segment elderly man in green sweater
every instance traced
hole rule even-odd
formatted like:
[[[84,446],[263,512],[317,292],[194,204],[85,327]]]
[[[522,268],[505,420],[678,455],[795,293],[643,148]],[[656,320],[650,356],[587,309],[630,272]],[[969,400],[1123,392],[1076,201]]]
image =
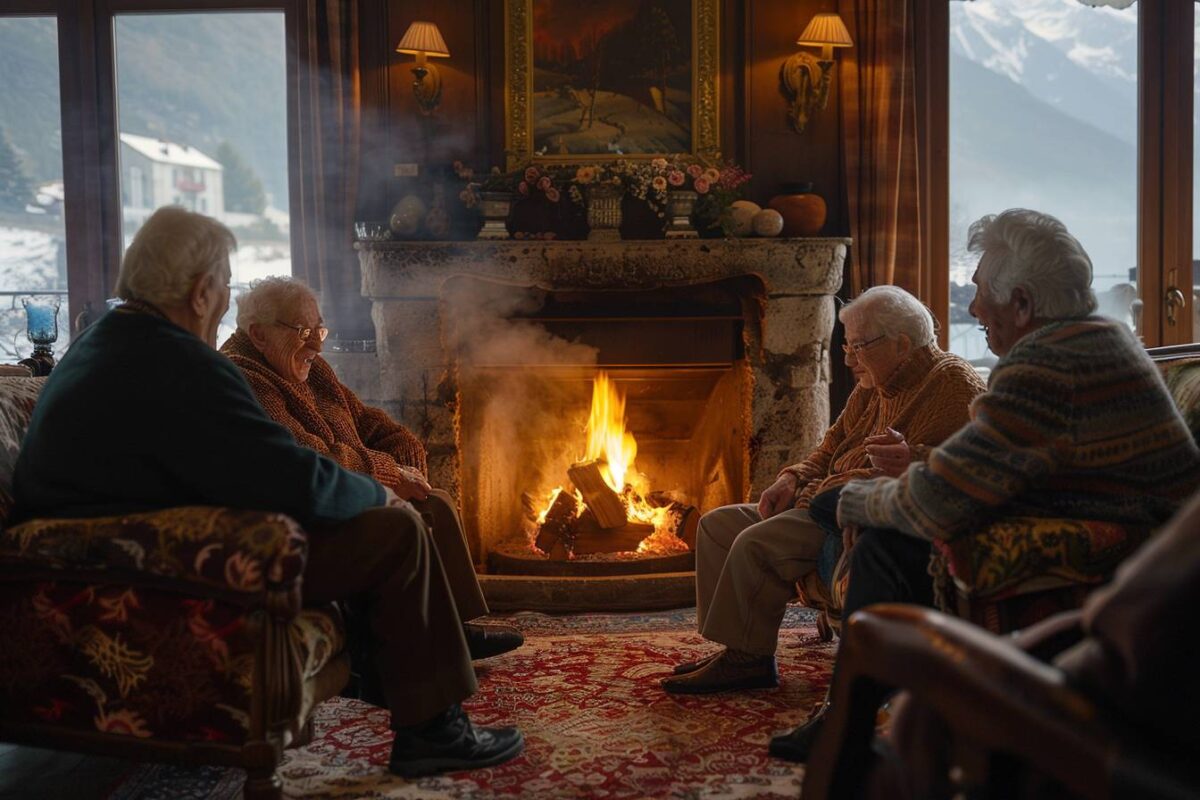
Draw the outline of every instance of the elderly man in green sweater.
[[[218,323],[228,307],[232,235],[221,223],[175,206],[158,210],[137,233],[123,260],[116,292],[127,301],[79,336],[46,384],[35,409],[15,468],[14,485],[18,517],[95,517],[189,505],[208,505],[285,512],[307,527],[309,555],[304,576],[304,601],[317,606],[347,598],[365,598],[370,645],[396,732],[389,767],[404,776],[488,766],[508,760],[521,751],[524,739],[516,728],[475,728],[458,704],[478,689],[467,644],[437,550],[420,515],[375,480],[345,469],[314,450],[297,445],[291,433],[266,415],[240,371],[214,349]]]
[[[1017,516],[1103,520],[1149,531],[1165,523],[1200,484],[1200,452],[1156,368],[1125,324],[1095,316],[1091,261],[1077,240],[1053,216],[1024,209],[1012,209],[972,224],[969,240],[971,251],[983,253],[973,279],[978,291],[969,311],[982,323],[990,349],[1001,357],[990,377],[988,391],[973,402],[970,422],[899,477],[850,482],[841,490],[837,519],[854,540],[844,615],[877,602],[907,602],[932,605],[932,580],[927,571],[933,539],[948,539],[1000,517]],[[824,717],[822,708],[806,724],[771,741],[771,754],[803,762]]]

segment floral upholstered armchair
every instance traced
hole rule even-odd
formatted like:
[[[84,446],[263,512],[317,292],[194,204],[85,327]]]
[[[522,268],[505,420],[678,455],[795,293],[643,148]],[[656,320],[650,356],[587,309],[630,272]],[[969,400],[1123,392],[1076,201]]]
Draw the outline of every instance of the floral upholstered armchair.
[[[279,797],[281,788],[276,772],[282,749],[303,739],[314,705],[341,691],[350,676],[342,623],[335,609],[302,610],[300,590],[307,549],[305,533],[285,515],[209,507],[186,507],[106,518],[34,520],[0,530],[0,629],[5,640],[0,652],[0,740],[44,746],[103,752],[134,758],[241,766],[247,770],[246,797]],[[0,518],[10,511],[12,468],[43,379],[0,378]]]

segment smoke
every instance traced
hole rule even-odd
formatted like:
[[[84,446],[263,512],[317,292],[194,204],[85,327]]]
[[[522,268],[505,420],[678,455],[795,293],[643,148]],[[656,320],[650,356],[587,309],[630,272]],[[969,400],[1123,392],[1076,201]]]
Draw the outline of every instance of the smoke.
[[[444,346],[456,363],[459,394],[459,448],[463,466],[464,495],[476,495],[476,526],[486,551],[499,541],[520,535],[523,527],[521,495],[529,492],[539,506],[554,487],[566,483],[566,468],[584,455],[586,420],[598,350],[554,335],[528,316],[544,308],[546,294],[540,290],[506,286],[470,278],[455,278],[445,284],[442,302]]]

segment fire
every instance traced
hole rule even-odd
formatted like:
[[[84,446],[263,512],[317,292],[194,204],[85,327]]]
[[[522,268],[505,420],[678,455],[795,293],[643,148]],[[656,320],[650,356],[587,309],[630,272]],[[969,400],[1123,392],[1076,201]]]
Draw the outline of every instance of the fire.
[[[577,461],[601,461],[600,474],[604,481],[622,499],[629,521],[653,525],[655,530],[638,545],[637,553],[669,553],[687,549],[686,544],[675,534],[668,507],[653,506],[644,499],[649,487],[647,478],[634,467],[638,449],[635,437],[626,428],[625,408],[626,398],[606,372],[600,370],[594,379],[591,405],[586,430],[586,450]],[[543,523],[553,502],[565,488],[559,485],[548,492],[545,504],[536,518],[539,525]],[[585,507],[581,493],[574,491],[580,514]]]

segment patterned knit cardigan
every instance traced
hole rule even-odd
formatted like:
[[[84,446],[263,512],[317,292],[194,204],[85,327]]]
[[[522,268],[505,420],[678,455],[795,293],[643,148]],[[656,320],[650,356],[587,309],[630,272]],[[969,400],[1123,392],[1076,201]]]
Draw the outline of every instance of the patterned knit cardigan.
[[[883,385],[872,388],[855,387],[844,410],[825,435],[820,445],[803,462],[783,469],[797,476],[796,508],[807,508],[814,496],[856,478],[866,478],[874,475],[863,441],[870,436],[884,433],[888,426],[903,434],[910,447],[914,460],[924,460],[932,449],[968,422],[970,402],[985,389],[985,385],[971,365],[961,358],[931,345],[913,352]]]
[[[1149,531],[1167,521],[1200,483],[1200,451],[1169,394],[1160,373],[1126,325],[1099,317],[1050,323],[1020,339],[995,366],[987,391],[972,404],[972,422],[931,453],[927,463],[911,466],[902,477],[853,482],[842,488],[838,513],[843,523],[895,529],[924,539],[950,539],[1005,515],[1107,521]]]
[[[220,349],[242,371],[261,404],[271,418],[290,430],[298,443],[328,456],[347,469],[369,475],[384,485],[394,489],[401,480],[400,466],[412,467],[426,473],[426,452],[420,441],[403,426],[395,422],[382,410],[364,405],[355,394],[338,380],[331,366],[319,355],[313,362],[308,380],[303,383],[289,382],[275,372],[243,331],[237,330]]]

